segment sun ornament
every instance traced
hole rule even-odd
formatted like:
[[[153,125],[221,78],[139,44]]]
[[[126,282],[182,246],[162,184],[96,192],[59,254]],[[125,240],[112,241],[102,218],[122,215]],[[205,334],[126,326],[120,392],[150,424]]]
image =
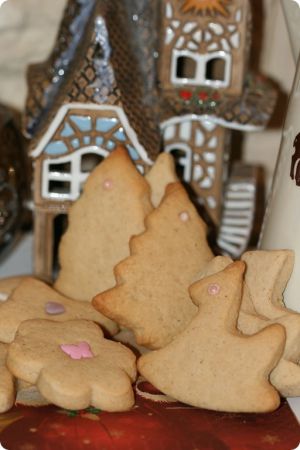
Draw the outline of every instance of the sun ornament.
[[[231,3],[231,0],[184,0],[184,3],[182,7],[182,12],[187,12],[191,11],[203,13],[218,14],[218,13],[224,16],[228,16],[228,12],[226,6]]]

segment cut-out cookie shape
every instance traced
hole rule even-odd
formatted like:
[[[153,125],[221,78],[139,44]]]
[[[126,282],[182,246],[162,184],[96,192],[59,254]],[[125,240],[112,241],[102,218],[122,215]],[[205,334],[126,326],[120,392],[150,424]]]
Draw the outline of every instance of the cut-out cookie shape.
[[[146,231],[130,240],[130,256],[115,267],[115,272],[117,283],[116,287],[96,296],[93,301],[95,308],[118,323],[134,332],[137,344],[152,348],[160,348],[172,340],[174,336],[184,329],[197,312],[197,308],[190,299],[188,288],[193,281],[195,276],[207,263],[213,256],[206,240],[206,227],[189,198],[183,187],[179,182],[167,186],[166,193],[159,207],[148,216],[145,221]]]
[[[159,205],[162,199],[165,194],[166,186],[171,183],[177,182],[178,178],[176,174],[175,164],[174,159],[172,155],[164,152],[159,154],[154,164],[146,175],[145,177],[150,186],[151,190],[151,201],[155,209]]]
[[[9,371],[6,366],[6,361],[8,346],[0,342],[0,413],[7,411],[13,406],[15,400],[14,377]]]
[[[60,294],[51,287],[43,282],[33,278],[26,278],[19,284],[7,300],[0,304],[0,341],[7,343],[12,342],[18,327],[21,322],[30,319],[48,319],[58,321],[64,321],[78,319],[84,319],[93,321],[98,323],[110,334],[115,334],[118,330],[118,326],[113,322],[95,310],[89,302],[84,302],[70,299]]]
[[[181,334],[176,337],[171,343],[162,349],[143,355],[138,362],[138,369],[143,376],[162,392],[185,403],[200,407],[217,410],[236,412],[265,412],[274,410],[280,403],[279,395],[268,380],[270,372],[276,365],[282,353],[285,340],[284,327],[274,324],[253,336],[244,336],[236,328],[237,319],[241,300],[244,263],[236,261],[221,272],[198,281],[190,289],[192,299],[199,307],[198,314]]]
[[[70,298],[89,301],[97,294],[114,286],[115,282],[113,271],[114,266],[120,261],[129,255],[129,240],[132,235],[141,233],[144,229],[144,218],[152,209],[150,198],[150,187],[144,178],[137,170],[126,150],[120,147],[115,150],[103,161],[94,170],[88,178],[82,195],[71,207],[69,213],[69,224],[66,232],[62,238],[59,249],[59,257],[61,269],[54,287]]]
[[[136,367],[134,354],[127,348],[121,344],[105,339],[99,327],[91,321],[77,320],[61,323],[45,320],[29,320],[20,325],[15,340],[9,347],[7,362],[10,371],[19,378],[36,386],[43,397],[50,402],[65,409],[84,409],[90,405],[106,411],[123,411],[131,408],[135,402],[131,384],[136,379]],[[70,351],[71,346],[80,348],[82,358]],[[88,357],[86,351],[88,347]]]
[[[283,301],[283,293],[291,274],[293,268],[294,256],[293,252],[288,250],[274,250],[272,251],[251,251],[244,254],[241,258],[246,262],[247,266],[245,277],[245,281],[256,315],[252,314],[247,314],[242,310],[239,319],[239,327],[244,333],[251,334],[260,330],[273,323],[278,323],[285,327],[286,333],[286,342],[283,356],[277,366],[271,374],[270,379],[272,383],[284,397],[300,396],[300,314],[285,307]],[[244,295],[242,306],[244,311]]]

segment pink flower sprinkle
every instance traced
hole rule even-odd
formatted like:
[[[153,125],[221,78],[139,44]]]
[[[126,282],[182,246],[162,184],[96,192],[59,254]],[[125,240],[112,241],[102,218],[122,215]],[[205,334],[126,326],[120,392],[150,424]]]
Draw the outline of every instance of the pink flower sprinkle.
[[[81,342],[77,344],[64,344],[60,345],[61,350],[65,353],[72,359],[78,360],[84,358],[91,358],[94,356],[88,343],[84,342]]]
[[[187,222],[190,218],[189,213],[185,211],[184,211],[180,213],[179,216],[180,220],[183,222]]]
[[[208,287],[208,293],[211,295],[215,295],[219,294],[221,288],[220,287],[218,284],[210,284]]]

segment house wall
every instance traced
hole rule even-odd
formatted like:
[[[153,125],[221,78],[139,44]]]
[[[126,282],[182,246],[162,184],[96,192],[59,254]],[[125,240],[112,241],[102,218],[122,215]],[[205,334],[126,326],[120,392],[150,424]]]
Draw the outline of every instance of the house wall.
[[[161,18],[159,79],[163,89],[171,89],[175,86],[181,85],[200,86],[206,86],[226,91],[227,93],[239,95],[242,89],[249,47],[249,39],[248,29],[250,18],[249,4],[247,0],[237,0],[228,6],[229,16],[227,17],[220,15],[213,17],[192,12],[182,12],[181,8],[182,4],[172,0],[165,0],[162,4]],[[223,60],[224,68],[216,67],[211,63],[215,59]]]
[[[25,78],[26,68],[29,63],[42,61],[46,58],[53,45],[58,25],[66,0],[53,0],[49,1],[33,0],[9,0],[0,6],[0,102],[12,106],[18,110],[23,110],[26,94],[26,82]],[[281,7],[280,0],[251,0],[252,7],[256,9],[259,22],[258,27],[255,16],[255,25],[254,41],[256,57],[256,62],[263,72],[272,77],[280,88],[281,94],[276,113],[276,119],[267,130],[260,133],[250,133],[244,136],[242,150],[242,158],[247,162],[261,165],[265,170],[268,187],[270,185],[281,138],[281,126],[285,113],[287,96],[291,88],[295,67],[285,23]]]
[[[178,173],[183,180],[188,185],[198,202],[200,198],[202,204],[215,224],[219,223],[222,204],[222,198],[223,182],[227,168],[226,160],[225,141],[226,130],[210,121],[196,118],[196,116],[184,116],[171,118],[163,124],[164,144],[165,151],[170,153],[175,157]]]

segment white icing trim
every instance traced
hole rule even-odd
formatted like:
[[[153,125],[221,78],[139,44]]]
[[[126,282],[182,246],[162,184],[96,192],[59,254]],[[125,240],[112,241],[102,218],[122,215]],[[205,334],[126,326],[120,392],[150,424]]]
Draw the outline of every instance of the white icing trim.
[[[153,163],[148,156],[146,151],[144,147],[139,143],[136,133],[131,126],[127,117],[124,111],[121,107],[109,105],[101,105],[77,103],[70,103],[61,106],[56,115],[47,130],[40,140],[36,148],[31,151],[31,157],[36,158],[41,155],[47,145],[55,133],[57,129],[69,111],[73,109],[86,110],[107,111],[111,111],[115,112],[133,145],[136,150],[143,161],[150,165],[154,164]]]
[[[168,145],[164,148],[164,152],[173,154],[172,153],[173,151],[180,150],[184,152],[185,156],[178,158],[177,163],[184,169],[183,172],[183,177],[184,181],[189,182],[192,180],[192,154],[193,154],[192,150],[187,144],[180,142],[172,142],[174,143]]]
[[[207,120],[225,128],[231,129],[251,132],[255,132],[264,130],[265,126],[246,125],[242,125],[236,122],[228,122],[223,119],[216,116],[205,114],[201,115],[191,114],[187,114],[189,115],[177,116],[173,117],[164,121],[159,125],[163,131],[165,127],[171,125],[175,125],[179,123],[184,120],[190,120],[202,122],[203,120]]]
[[[84,147],[66,155],[53,159],[46,159],[43,161],[42,178],[42,196],[43,198],[61,201],[68,200],[76,200],[80,194],[80,188],[87,178],[90,173],[81,171],[81,156],[87,154],[94,154],[107,157],[110,152],[97,146],[90,146],[88,147]],[[59,193],[49,192],[49,181],[58,181],[70,183],[70,193]],[[50,165],[61,164],[70,162],[71,166],[70,173],[50,172],[49,167]]]
[[[228,87],[231,81],[231,73],[232,59],[231,54],[223,51],[212,52],[205,54],[200,54],[186,49],[182,50],[173,49],[172,53],[171,68],[171,83],[175,85],[200,85],[218,88],[223,88]],[[225,62],[224,80],[215,80],[207,79],[206,76],[207,64],[214,59],[221,59]],[[190,58],[195,62],[196,66],[194,77],[190,78],[182,78],[177,76],[177,62],[180,57]]]

